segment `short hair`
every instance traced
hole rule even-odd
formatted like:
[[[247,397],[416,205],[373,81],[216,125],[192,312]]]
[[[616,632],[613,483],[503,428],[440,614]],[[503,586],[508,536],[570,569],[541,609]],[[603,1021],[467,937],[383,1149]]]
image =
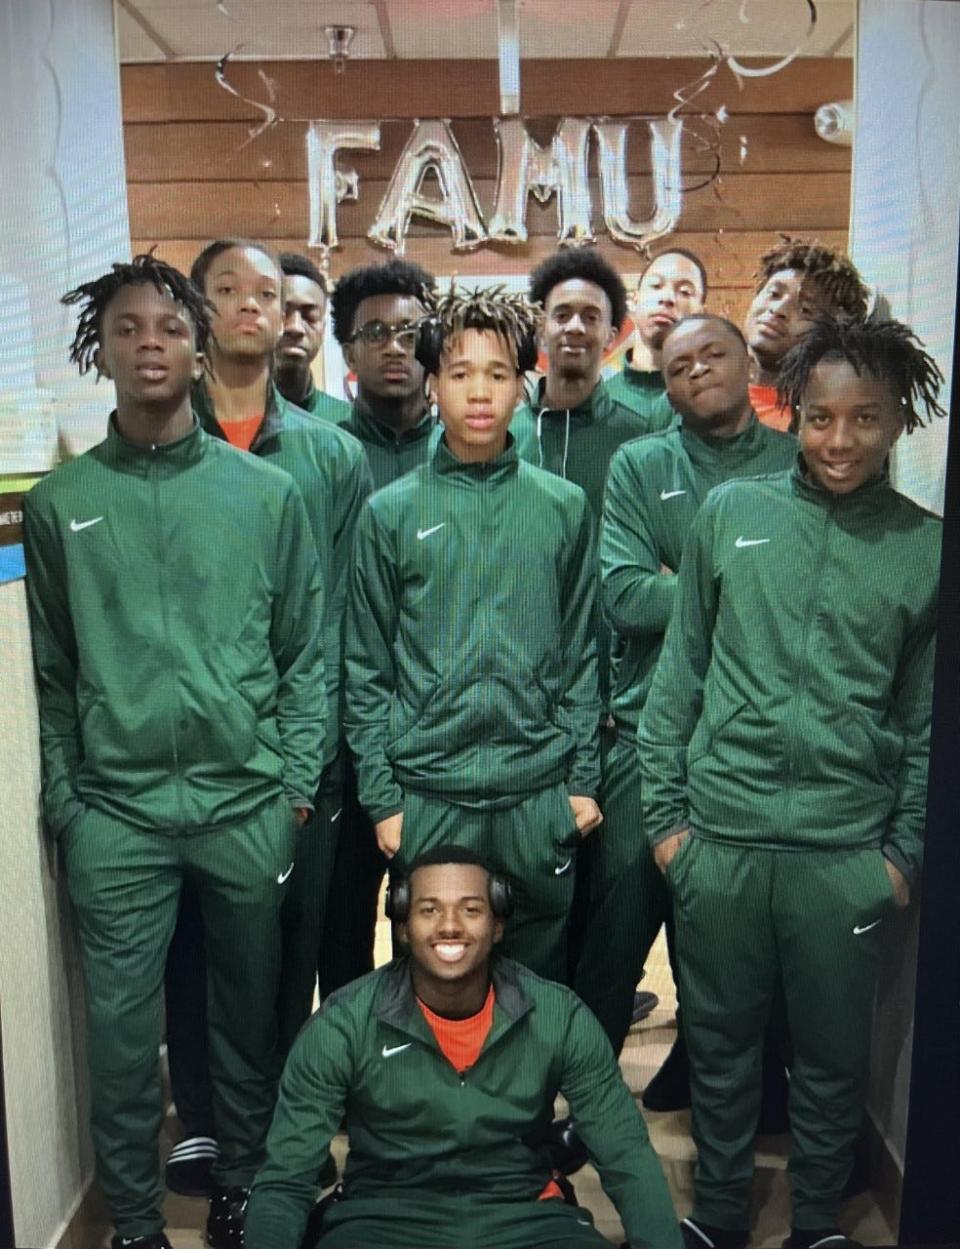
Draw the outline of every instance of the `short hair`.
[[[549,256],[530,273],[529,293],[531,302],[545,306],[550,291],[556,286],[566,281],[578,279],[590,282],[600,287],[607,295],[611,308],[611,320],[614,327],[619,329],[627,315],[627,296],[624,284],[616,270],[597,252],[578,248],[564,248]]]
[[[326,295],[328,291],[328,282],[326,277],[308,256],[293,252],[281,252],[278,257],[282,274],[286,276],[302,276],[316,283]]]
[[[484,858],[469,848],[455,843],[447,843],[439,845],[416,856],[405,870],[404,877],[408,883],[415,872],[421,869],[434,866],[457,865],[475,866],[484,870],[491,878],[494,874],[493,868]]]
[[[277,268],[278,276],[282,275],[279,258],[273,250],[259,241],[241,238],[222,238],[212,242],[205,247],[194,260],[190,272],[190,278],[200,289],[204,291],[206,275],[214,260],[226,251],[234,249],[252,249],[260,252],[271,260]]]
[[[193,325],[196,349],[205,354],[211,335],[211,315],[213,306],[196,284],[174,267],[156,258],[152,250],[136,255],[130,263],[114,263],[110,272],[94,280],[80,285],[62,296],[60,301],[66,305],[82,304],[75,336],[70,349],[70,360],[78,366],[81,375],[86,374],[94,363],[96,354],[102,345],[102,323],[106,308],[123,287],[150,284],[160,293],[171,298],[183,307]]]
[[[822,317],[817,320],[811,330],[785,355],[778,377],[778,402],[792,410],[794,428],[798,421],[803,397],[813,370],[820,361],[847,361],[859,375],[868,374],[885,381],[890,385],[901,407],[908,433],[926,423],[917,409],[921,404],[928,418],[945,416],[945,411],[936,399],[944,378],[939,367],[910,328],[899,321],[872,317],[864,321]]]
[[[679,328],[692,322],[714,322],[719,324],[732,334],[742,344],[745,354],[749,351],[748,345],[740,328],[728,318],[718,314],[706,312],[692,313],[683,317],[668,328],[661,343],[661,351],[671,337]]]
[[[432,296],[429,305],[429,314],[436,327],[429,345],[423,343],[418,357],[428,372],[436,372],[447,344],[460,339],[466,330],[490,331],[502,339],[514,351],[517,372],[522,373],[535,366],[536,360],[536,336],[541,317],[541,309],[531,304],[521,293],[508,293],[503,285],[461,291],[452,282],[449,290],[440,297]]]
[[[804,282],[809,282],[816,293],[831,304],[832,315],[842,314],[851,319],[862,321],[867,315],[869,293],[856,267],[846,254],[813,241],[794,238],[781,234],[781,243],[761,255],[756,280],[755,294],[777,273],[789,269],[804,273]]]
[[[427,306],[436,285],[434,276],[417,264],[398,258],[394,258],[382,264],[356,267],[337,279],[331,299],[331,312],[334,335],[342,346],[352,337],[356,309],[363,300],[380,295],[411,296]]]
[[[702,299],[706,299],[709,287],[707,273],[703,261],[691,250],[678,246],[671,246],[651,257],[649,263],[640,278],[641,282],[652,264],[664,256],[675,255],[683,256],[692,262],[700,274],[702,289]]]

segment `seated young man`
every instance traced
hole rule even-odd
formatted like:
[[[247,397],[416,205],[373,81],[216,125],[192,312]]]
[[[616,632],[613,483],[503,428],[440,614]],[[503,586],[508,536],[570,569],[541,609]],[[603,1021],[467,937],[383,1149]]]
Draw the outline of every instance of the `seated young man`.
[[[640,1115],[596,1019],[572,992],[495,953],[510,905],[509,886],[469,850],[446,844],[412,862],[407,879],[394,883],[388,904],[407,954],[331,996],[299,1036],[288,1059],[266,1158],[252,1191],[246,1222],[246,1249],[289,1249],[300,1244],[315,1197],[318,1166],[344,1118],[350,1145],[340,1200],[328,1206],[321,1223],[321,1249],[430,1249],[600,1249],[608,1243],[593,1226],[589,1211],[561,1199],[546,1156],[529,1144],[550,1120],[558,1092],[567,1099],[605,1187],[621,1218],[630,1247],[680,1249],[680,1233],[665,1180]]]
[[[429,461],[369,498],[357,526],[346,644],[346,733],[356,762],[360,799],[374,824],[380,850],[401,864],[454,837],[487,856],[513,886],[517,906],[504,940],[510,954],[542,975],[565,978],[567,929],[579,837],[599,825],[597,735],[599,711],[595,651],[591,632],[596,576],[590,508],[582,489],[520,460],[508,429],[524,370],[532,364],[535,311],[518,295],[449,292],[424,324],[418,349],[440,409],[444,431]]]
[[[906,906],[921,860],[942,523],[891,488],[887,458],[900,434],[923,423],[917,407],[937,415],[938,369],[898,322],[837,323],[819,321],[781,367],[781,390],[799,425],[798,464],[784,473],[725,484],[710,492],[693,523],[683,556],[673,613],[641,721],[639,738],[644,830],[673,895],[697,1155],[694,1214],[684,1224],[689,1246],[736,1249],[747,1244],[754,1136],[759,1105],[761,1041],[771,1002],[779,988],[785,997],[794,1053],[789,1091],[793,1225],[786,1249],[853,1245],[838,1229],[838,1211],[863,1108],[873,1000],[881,933],[891,906]]]

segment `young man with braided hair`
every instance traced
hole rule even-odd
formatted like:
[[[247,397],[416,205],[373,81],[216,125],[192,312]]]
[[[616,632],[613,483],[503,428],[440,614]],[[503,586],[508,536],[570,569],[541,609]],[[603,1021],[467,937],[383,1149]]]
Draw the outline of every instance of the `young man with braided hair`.
[[[784,1249],[840,1249],[854,1244],[838,1230],[839,1206],[862,1113],[880,935],[892,906],[906,906],[917,879],[922,852],[941,522],[890,487],[887,460],[896,440],[942,410],[936,400],[942,375],[907,327],[895,321],[842,322],[819,320],[781,365],[781,396],[797,422],[801,453],[790,471],[726,484],[710,492],[693,522],[681,565],[673,615],[641,719],[639,737],[644,829],[673,896],[698,1159],[693,1212],[684,1234],[697,1249],[734,1249],[747,1243],[753,1141],[758,1107],[761,1040],[771,1001],[779,988],[785,996],[794,1054],[790,1085],[793,1227]]]
[[[755,296],[748,311],[744,331],[754,364],[750,395],[751,404],[761,422],[785,431],[791,424],[791,414],[778,398],[777,390],[780,367],[787,354],[809,330],[817,316],[841,317],[861,321],[866,317],[869,293],[852,261],[845,254],[815,242],[781,235],[781,242],[761,256]]]
[[[632,1249],[679,1249],[680,1237],[666,1182],[637,1109],[596,1019],[569,989],[543,980],[499,953],[511,902],[505,885],[478,855],[449,842],[409,862],[405,878],[392,883],[389,905],[405,955],[333,995],[303,1030],[288,1058],[264,1164],[251,1195],[245,1249],[313,1248],[314,1238],[302,1239],[315,1196],[317,1165],[344,1118],[350,1147],[341,1198],[318,1209],[319,1249],[450,1249],[601,1249],[606,1243],[585,1208],[564,1201],[547,1156],[535,1145],[560,1093],[574,1109],[603,1184],[618,1211]]]
[[[358,524],[346,644],[347,687],[346,730],[358,772],[360,799],[373,822],[380,850],[401,865],[452,835],[484,854],[513,884],[517,905],[504,939],[510,953],[541,974],[563,980],[578,836],[599,824],[596,661],[591,629],[596,577],[591,514],[582,490],[521,461],[508,429],[525,370],[533,365],[536,314],[521,296],[453,290],[438,301],[417,345],[445,431],[429,462],[370,497]]]
[[[162,1108],[158,1061],[162,975],[183,881],[191,880],[207,927],[211,1070],[219,1141],[208,1234],[211,1245],[235,1249],[241,1244],[235,1218],[261,1158],[278,1078],[276,999],[280,960],[280,911],[299,827],[309,814],[320,773],[325,724],[321,573],[303,501],[290,476],[233,450],[200,429],[191,409],[190,388],[200,377],[211,331],[210,308],[200,291],[178,272],[147,254],[67,294],[63,301],[83,307],[71,356],[84,374],[93,366],[116,384],[117,405],[105,441],[37,484],[24,505],[28,589],[39,698],[45,818],[60,842],[80,931],[87,996],[92,1128],[99,1179],[116,1227],[114,1249],[165,1249],[157,1150]]]

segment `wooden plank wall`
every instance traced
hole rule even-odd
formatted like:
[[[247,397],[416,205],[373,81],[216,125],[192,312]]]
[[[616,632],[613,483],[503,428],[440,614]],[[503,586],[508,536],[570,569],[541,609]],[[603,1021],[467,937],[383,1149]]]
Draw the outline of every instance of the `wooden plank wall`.
[[[286,119],[241,151],[241,146],[263,115],[216,85],[213,65],[192,63],[122,67],[123,108],[132,244],[137,251],[158,242],[160,255],[185,268],[207,240],[224,235],[254,236],[282,249],[305,250],[308,228],[305,135],[308,118],[380,120],[382,149],[379,153],[345,152],[340,159],[360,174],[360,201],[341,205],[337,219],[343,246],[333,257],[332,274],[389,256],[365,238],[414,118],[450,117],[485,218],[491,214],[498,157],[491,120],[499,110],[496,61],[372,61],[351,63],[340,76],[325,62],[234,63],[228,70],[231,83],[253,100],[267,98],[259,70],[277,82],[277,111]],[[811,118],[818,104],[851,97],[853,76],[850,60],[806,59],[769,78],[745,79],[741,88],[724,68],[695,103],[705,111],[726,107],[730,117],[722,129],[722,181],[686,194],[679,230],[670,240],[697,252],[706,262],[713,289],[710,305],[742,320],[757,256],[783,231],[813,235],[834,246],[847,244],[851,151],[819,140]],[[692,59],[531,61],[522,64],[522,108],[532,134],[544,143],[562,116],[665,115],[674,104],[673,91],[702,74],[708,62]],[[405,254],[438,274],[524,273],[556,247],[556,200],[542,207],[531,197],[527,217],[530,241],[523,246],[489,245],[469,254],[451,252],[448,233],[423,222],[411,229]],[[629,150],[632,202],[638,215],[649,206],[649,160],[643,128],[638,126]],[[602,227],[598,181],[592,178],[599,250],[626,275],[643,271],[644,257],[610,239]],[[684,144],[684,172],[692,186],[713,167],[690,136]]]

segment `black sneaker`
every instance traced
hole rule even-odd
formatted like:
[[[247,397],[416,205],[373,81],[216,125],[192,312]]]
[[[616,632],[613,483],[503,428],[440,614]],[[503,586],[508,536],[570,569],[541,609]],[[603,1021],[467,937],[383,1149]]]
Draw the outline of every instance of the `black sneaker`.
[[[114,1235],[111,1241],[111,1249],[172,1249],[171,1243],[162,1231],[147,1235],[129,1238],[122,1236],[118,1233]]]
[[[691,1104],[689,1063],[685,1044],[682,1035],[678,1035],[667,1057],[661,1067],[648,1084],[642,1096],[642,1104],[646,1110],[661,1112],[674,1111],[689,1108]]]
[[[189,1197],[207,1197],[212,1191],[211,1168],[221,1155],[217,1141],[210,1137],[201,1136],[187,1138],[176,1145],[169,1155],[165,1169],[165,1183],[168,1190]]]
[[[214,1184],[211,1191],[209,1212],[206,1225],[206,1241],[214,1249],[244,1249],[244,1224],[250,1189],[237,1186],[224,1187]]]
[[[647,1018],[659,1005],[659,999],[657,995],[651,992],[638,990],[634,993],[631,1025],[636,1024]]]
[[[864,1249],[862,1244],[844,1235],[838,1228],[813,1231],[793,1229],[790,1236],[783,1242],[783,1249]]]
[[[696,1221],[688,1217],[683,1220],[680,1226],[685,1249],[745,1249],[749,1241],[749,1234],[747,1230],[719,1228]]]

